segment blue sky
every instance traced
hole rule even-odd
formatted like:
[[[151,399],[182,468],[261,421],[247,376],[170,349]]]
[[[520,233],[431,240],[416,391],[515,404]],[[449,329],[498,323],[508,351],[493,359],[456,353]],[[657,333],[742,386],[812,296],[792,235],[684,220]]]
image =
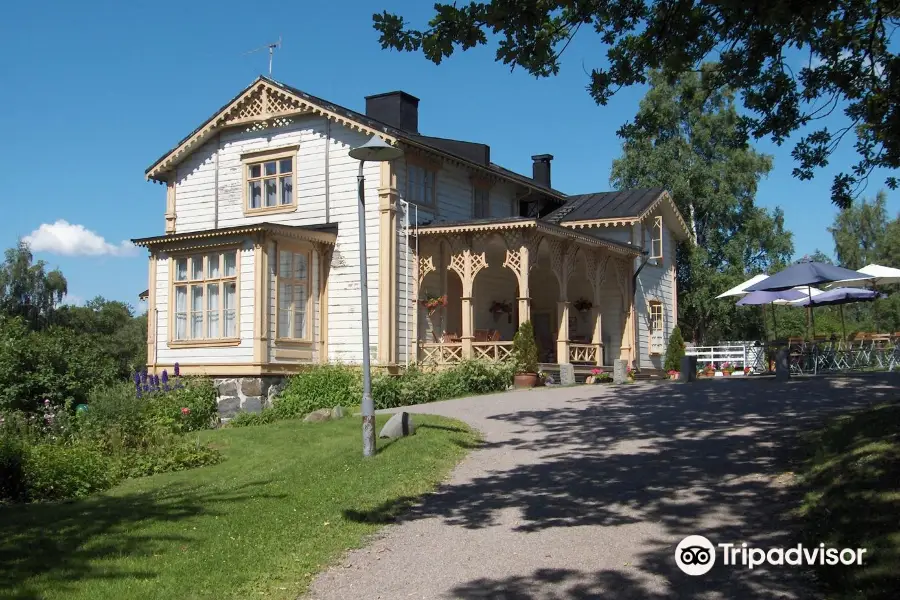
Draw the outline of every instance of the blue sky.
[[[381,50],[370,21],[373,11],[396,10],[423,23],[431,3],[354,1],[286,3],[264,6],[224,0],[213,2],[85,2],[14,3],[5,9],[0,29],[0,74],[4,88],[0,109],[0,175],[8,208],[0,225],[0,239],[6,248],[37,231],[39,239],[54,241],[36,255],[67,275],[72,302],[100,295],[137,304],[137,294],[147,287],[146,255],[121,244],[131,238],[164,233],[165,188],[144,180],[144,169],[267,68],[267,53],[244,54],[282,36],[284,44],[275,56],[274,78],[361,112],[367,95],[400,88],[420,98],[420,130],[426,134],[489,143],[495,163],[529,174],[532,154],[553,153],[553,186],[572,194],[609,189],[609,169],[621,149],[615,130],[633,116],[643,92],[639,87],[620,92],[607,107],[597,107],[586,93],[586,70],[597,63],[603,48],[597,38],[584,34],[568,48],[560,76],[541,81],[493,62],[493,49],[483,48],[457,55],[437,67],[419,56]],[[812,183],[792,179],[791,143],[780,148],[764,141],[756,147],[775,156],[775,169],[762,184],[757,202],[768,207],[783,206],[798,257],[819,248],[831,254],[832,241],[826,230],[836,212],[829,200],[830,177],[853,161],[852,145],[846,144]],[[866,193],[871,196],[880,188],[885,175],[877,172]],[[890,214],[900,211],[900,194],[888,193]]]

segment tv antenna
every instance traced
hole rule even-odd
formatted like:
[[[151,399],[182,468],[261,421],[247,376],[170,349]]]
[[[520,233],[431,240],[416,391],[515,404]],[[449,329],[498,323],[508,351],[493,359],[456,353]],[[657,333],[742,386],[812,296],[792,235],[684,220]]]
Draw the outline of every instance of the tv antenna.
[[[254,49],[244,53],[244,55],[250,54],[267,49],[269,53],[269,64],[268,73],[271,78],[272,72],[274,51],[282,46],[282,39],[280,35],[277,42],[268,44]]]

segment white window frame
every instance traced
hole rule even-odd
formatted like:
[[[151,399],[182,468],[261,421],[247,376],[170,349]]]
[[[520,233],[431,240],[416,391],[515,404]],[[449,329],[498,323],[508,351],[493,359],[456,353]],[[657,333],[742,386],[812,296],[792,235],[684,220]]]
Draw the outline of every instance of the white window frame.
[[[650,253],[649,258],[662,262],[663,258],[663,217],[658,215],[653,218],[653,223],[650,230]]]
[[[199,346],[236,345],[240,343],[240,247],[228,247],[181,253],[170,257],[170,303],[168,336],[169,346]],[[215,307],[209,305],[209,291],[213,285],[216,290],[217,298]],[[199,309],[195,309],[194,300],[196,287],[201,292]],[[179,309],[178,297],[179,289],[184,289],[183,311]],[[229,286],[233,286],[231,297],[233,303],[230,308],[226,304]],[[199,335],[195,335],[194,320],[199,317]],[[229,271],[226,259],[230,255],[233,259],[233,268]],[[179,335],[179,322],[183,318],[183,335]],[[231,335],[226,335],[227,323],[232,323]],[[214,335],[210,335],[213,322],[217,325]],[[213,270],[213,257],[218,263],[218,268]],[[180,277],[182,263],[184,267],[184,278]]]
[[[241,155],[243,211],[245,215],[251,215],[293,212],[297,209],[298,187],[298,146],[291,146],[248,153]],[[275,204],[271,206],[265,206],[265,181],[274,179],[276,188]],[[250,189],[251,182],[261,181],[260,198],[260,207],[251,207],[252,196]],[[282,182],[283,178],[291,177],[291,188],[288,201],[284,201]],[[276,170],[274,174],[266,174],[265,168],[268,163],[274,163]],[[285,160],[290,160],[290,172],[283,171],[283,164]],[[260,172],[258,176],[253,173],[253,167],[259,167]]]
[[[650,299],[648,302],[648,320],[649,344],[649,353],[652,355],[660,355],[664,352],[665,342],[665,308],[663,303],[657,299]],[[658,313],[658,319],[654,313]]]
[[[277,243],[275,249],[275,329],[276,343],[290,342],[312,343],[314,335],[314,325],[312,320],[313,306],[313,301],[311,297],[312,285],[312,252],[307,248],[287,244]],[[304,319],[303,323],[304,327],[303,335],[299,337],[295,335],[296,331],[296,320],[297,312],[293,292],[294,286],[304,285],[306,302],[303,313]],[[294,276],[294,261],[296,256],[303,256],[306,261],[306,278],[298,278]],[[281,255],[282,251],[291,255],[290,276],[282,275],[282,266]],[[282,284],[291,286],[292,294],[287,309],[282,308]],[[287,311],[288,327],[288,335],[282,335],[282,327],[285,317],[284,311]]]

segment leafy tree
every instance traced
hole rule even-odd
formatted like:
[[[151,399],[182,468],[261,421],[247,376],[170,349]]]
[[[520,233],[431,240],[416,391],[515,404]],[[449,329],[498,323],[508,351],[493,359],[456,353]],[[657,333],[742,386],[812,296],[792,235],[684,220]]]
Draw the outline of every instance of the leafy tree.
[[[879,252],[886,234],[888,222],[886,208],[886,195],[880,191],[873,202],[862,201],[838,213],[832,226],[828,228],[834,240],[836,256],[841,265],[854,270],[875,262],[880,258]]]
[[[613,163],[611,182],[618,189],[664,187],[670,191],[679,210],[687,217],[696,239],[696,245],[684,244],[678,248],[677,259],[679,324],[694,342],[760,335],[762,326],[760,313],[747,320],[747,310],[737,311],[734,303],[716,299],[718,294],[755,273],[775,270],[789,259],[793,249],[790,233],[784,230],[784,214],[778,209],[770,213],[754,204],[759,179],[771,170],[772,159],[749,148],[740,135],[740,118],[735,108],[733,94],[725,87],[708,94],[704,91],[699,73],[687,73],[673,85],[660,73],[652,73],[650,90],[642,101],[634,122],[622,129],[623,155]]]
[[[679,371],[681,367],[681,360],[685,355],[685,344],[679,327],[675,326],[669,336],[664,363],[664,367],[666,371]]]
[[[99,296],[87,302],[83,307],[65,306],[59,309],[56,321],[81,333],[92,338],[104,349],[104,353],[115,361],[119,377],[125,378],[146,365],[147,315],[135,316],[133,308],[126,303],[107,300]]]
[[[824,165],[847,133],[855,134],[858,161],[849,172],[834,176],[831,199],[840,206],[847,206],[874,167],[900,168],[900,61],[889,41],[900,20],[900,12],[894,0],[802,0],[784,3],[713,2],[709,0],[657,1],[609,0],[491,0],[486,2],[436,3],[427,28],[411,28],[401,16],[385,12],[372,16],[383,48],[421,52],[436,65],[457,51],[497,42],[495,60],[513,68],[520,67],[539,78],[558,74],[563,52],[577,33],[593,31],[606,48],[605,66],[592,69],[588,89],[595,102],[604,106],[619,88],[647,82],[653,70],[662,70],[666,80],[673,81],[687,71],[696,70],[711,57],[719,59],[716,68],[707,72],[708,89],[715,90],[726,85],[741,92],[747,112],[741,119],[740,133],[783,143],[792,133],[841,109],[848,125],[834,132],[823,126],[800,138],[793,151],[797,164],[793,174],[802,180],[811,178],[815,169]],[[798,54],[803,64],[792,64],[791,52]],[[898,181],[892,176],[886,182],[893,190]]]
[[[6,250],[4,263],[0,267],[0,311],[8,315],[23,317],[33,327],[40,327],[48,322],[55,307],[60,303],[67,292],[67,281],[59,270],[45,271],[46,263],[41,260],[35,261],[27,243],[20,240],[15,248]]]

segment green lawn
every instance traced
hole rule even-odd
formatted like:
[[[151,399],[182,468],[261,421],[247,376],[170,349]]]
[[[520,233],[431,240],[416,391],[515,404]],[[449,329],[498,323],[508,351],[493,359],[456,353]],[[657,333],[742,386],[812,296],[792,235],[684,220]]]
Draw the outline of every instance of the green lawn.
[[[900,404],[888,404],[838,417],[825,428],[809,436],[805,441],[805,459],[799,472],[800,482],[807,494],[798,510],[804,525],[804,544],[816,545],[820,542],[839,547],[867,548],[863,566],[823,566],[817,568],[817,575],[833,600],[895,600],[900,592],[900,469]]]
[[[76,502],[0,507],[0,598],[92,599],[153,598],[294,598],[305,589],[313,575],[348,549],[358,546],[386,520],[416,497],[433,488],[477,441],[475,435],[459,422],[433,417],[416,416],[417,435],[388,444],[379,439],[380,451],[374,459],[361,458],[361,426],[358,417],[317,424],[287,421],[265,426],[228,429],[200,434],[223,451],[227,459],[220,465],[128,481],[106,493]]]

